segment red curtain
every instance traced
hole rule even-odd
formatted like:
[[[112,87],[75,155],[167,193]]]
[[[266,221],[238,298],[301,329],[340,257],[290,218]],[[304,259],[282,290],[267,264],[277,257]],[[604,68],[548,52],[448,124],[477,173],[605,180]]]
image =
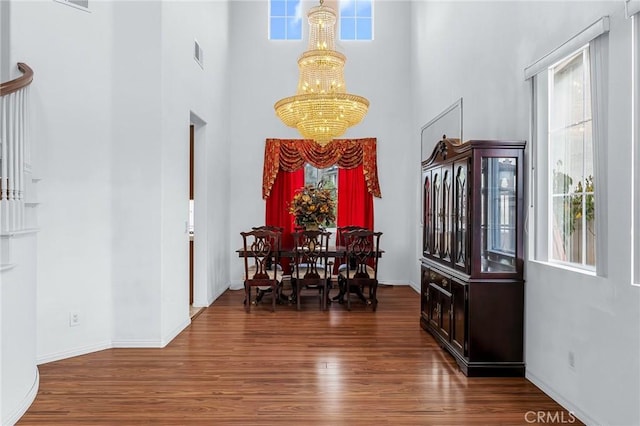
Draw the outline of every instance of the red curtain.
[[[366,228],[370,230],[374,230],[374,221],[373,198],[372,194],[368,191],[363,171],[363,164],[351,169],[338,168],[338,200],[337,227],[350,226],[358,226]],[[338,273],[339,264],[345,263],[345,259],[340,259],[335,262],[334,273]]]
[[[293,247],[293,241],[292,233],[294,229],[294,216],[288,212],[288,206],[294,195],[295,191],[304,185],[304,167],[292,172],[288,172],[280,170],[274,182],[270,195],[266,200],[266,205],[265,224],[272,226],[279,226],[284,228],[281,245],[284,247]],[[289,264],[289,259],[281,259],[281,263],[285,274],[290,273]]]
[[[373,198],[372,194],[367,189],[367,184],[363,172],[363,164],[351,169],[338,168],[338,202],[337,223],[338,227],[351,225],[364,227],[370,230],[374,230],[374,221]]]

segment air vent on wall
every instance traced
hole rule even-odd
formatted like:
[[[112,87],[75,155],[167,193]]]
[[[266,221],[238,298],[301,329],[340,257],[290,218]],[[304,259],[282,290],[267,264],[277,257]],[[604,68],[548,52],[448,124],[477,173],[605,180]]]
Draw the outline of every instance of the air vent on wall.
[[[195,40],[194,43],[194,58],[197,63],[203,68],[203,51],[197,40]]]

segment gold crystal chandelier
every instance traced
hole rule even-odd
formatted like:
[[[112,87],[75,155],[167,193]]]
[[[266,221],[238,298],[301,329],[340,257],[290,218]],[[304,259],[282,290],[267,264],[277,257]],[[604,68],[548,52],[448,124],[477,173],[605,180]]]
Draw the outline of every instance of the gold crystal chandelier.
[[[331,140],[344,134],[348,128],[359,123],[367,113],[369,102],[363,97],[347,93],[344,78],[344,68],[346,57],[335,50],[334,30],[336,21],[336,13],[332,8],[323,5],[324,0],[320,0],[320,5],[312,8],[308,13],[309,33],[308,50],[303,53],[298,60],[299,78],[296,95],[279,100],[274,107],[277,115],[287,126],[296,128],[304,138],[314,140],[322,146],[328,144]]]

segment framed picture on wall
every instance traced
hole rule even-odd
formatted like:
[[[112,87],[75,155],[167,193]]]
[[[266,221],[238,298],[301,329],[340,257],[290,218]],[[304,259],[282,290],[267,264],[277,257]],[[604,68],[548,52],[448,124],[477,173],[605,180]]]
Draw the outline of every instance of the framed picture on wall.
[[[444,138],[453,139],[457,139],[462,143],[463,109],[463,99],[460,98],[423,126],[421,130],[421,161],[428,159],[437,143]]]
[[[427,123],[421,130],[421,163],[427,160],[431,155],[436,144],[443,139],[457,139],[460,143],[462,142],[463,114],[463,99],[460,98]],[[425,198],[425,185],[430,184],[426,181],[426,177],[422,171],[421,176],[421,205],[424,206]],[[421,213],[420,218],[420,223],[424,225],[424,219]]]

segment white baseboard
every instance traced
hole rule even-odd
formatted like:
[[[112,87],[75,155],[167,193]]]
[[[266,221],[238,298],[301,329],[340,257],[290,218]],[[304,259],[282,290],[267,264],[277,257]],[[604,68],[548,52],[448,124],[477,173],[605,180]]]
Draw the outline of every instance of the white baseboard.
[[[215,294],[213,296],[209,302],[210,303],[206,306],[209,306],[226,291],[231,287],[227,287],[220,290]],[[243,285],[241,285],[241,290],[243,287]]]
[[[566,399],[538,377],[527,369],[524,377],[531,382],[564,408],[574,415],[574,416],[587,425],[596,425],[605,424],[595,420],[577,406]]]
[[[231,281],[228,288],[230,290],[240,290],[244,289],[244,286],[243,281]]]
[[[191,322],[189,317],[187,319],[161,340],[155,340],[123,339],[75,348],[57,353],[49,354],[40,357],[36,360],[38,365],[83,355],[107,349],[116,348],[163,348],[182,332]]]
[[[39,387],[39,371],[36,365],[35,377],[34,381],[29,391],[25,396],[17,408],[14,412],[9,414],[6,418],[2,418],[2,425],[12,425],[16,424],[21,417],[25,414],[35,399],[37,395]]]
[[[84,355],[90,353],[112,348],[112,343],[108,342],[103,342],[97,344],[79,347],[64,351],[56,353],[48,354],[37,358],[37,363],[38,365],[56,361],[77,356]]]
[[[152,340],[122,339],[120,340],[114,340],[112,344],[112,348],[163,348],[163,341],[161,338],[160,340],[154,339]]]
[[[400,286],[404,286],[411,285],[407,283],[407,281],[387,280],[380,280],[377,282],[381,285],[387,285]]]
[[[421,291],[420,286],[412,282],[407,285],[409,286],[413,289],[418,293],[422,292]]]
[[[191,320],[189,317],[184,321],[177,327],[167,336],[164,336],[162,340],[162,346],[160,347],[164,347],[167,345],[176,337],[186,328],[191,324]]]

